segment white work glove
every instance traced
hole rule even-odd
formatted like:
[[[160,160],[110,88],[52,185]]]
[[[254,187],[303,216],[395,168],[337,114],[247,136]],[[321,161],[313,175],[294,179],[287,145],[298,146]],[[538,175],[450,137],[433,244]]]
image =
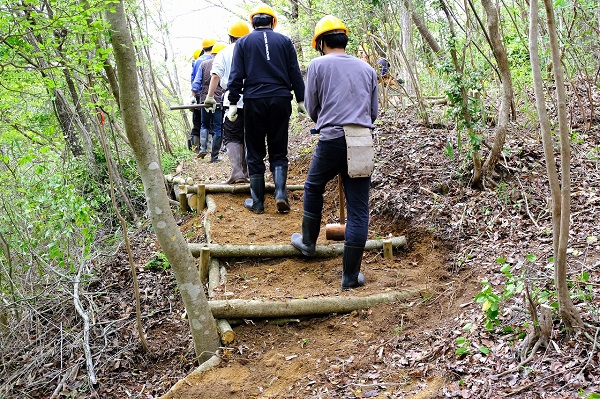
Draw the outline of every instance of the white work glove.
[[[304,117],[308,116],[307,110],[306,109],[304,105],[304,101],[300,101],[297,105],[297,111],[299,115],[299,116]]]
[[[204,104],[208,106],[210,105],[211,106],[204,109],[208,112],[215,112],[216,108],[216,102],[214,98],[215,97],[210,96],[210,97],[207,96],[204,102]]]
[[[196,98],[195,96],[191,96],[190,99],[190,105],[195,105],[197,103]]]
[[[230,105],[229,108],[227,115],[228,119],[232,122],[236,122],[235,121],[237,118],[237,105]]]

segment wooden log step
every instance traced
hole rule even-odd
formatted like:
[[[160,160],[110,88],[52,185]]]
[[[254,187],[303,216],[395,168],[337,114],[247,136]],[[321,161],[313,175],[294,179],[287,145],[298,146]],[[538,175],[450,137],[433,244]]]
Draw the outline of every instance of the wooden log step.
[[[343,296],[331,297],[317,297],[302,299],[292,299],[284,301],[250,300],[241,299],[219,300],[209,300],[209,305],[215,319],[236,318],[248,319],[257,318],[273,318],[294,317],[312,315],[319,315],[335,313],[346,313],[356,310],[372,307],[378,304],[403,301],[418,297],[423,290],[416,288],[404,291],[392,291],[361,297],[354,296],[350,297]]]
[[[203,248],[208,247],[211,257],[280,257],[303,256],[300,251],[290,244],[252,245],[237,245],[229,244],[225,245],[215,244],[189,243],[188,245],[194,257],[199,257]],[[343,254],[344,243],[337,243],[326,245],[317,245],[314,257],[335,257]],[[384,244],[382,240],[368,240],[365,246],[365,250],[373,250],[382,249]],[[404,236],[390,238],[393,248],[401,247],[406,245],[406,238]]]

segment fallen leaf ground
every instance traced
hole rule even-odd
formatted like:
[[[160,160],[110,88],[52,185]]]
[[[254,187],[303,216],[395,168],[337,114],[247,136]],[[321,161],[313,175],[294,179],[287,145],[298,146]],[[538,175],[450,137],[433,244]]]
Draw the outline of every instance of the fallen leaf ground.
[[[363,269],[369,283],[353,294],[357,295],[425,285],[427,289],[408,303],[387,304],[349,314],[305,319],[279,326],[264,320],[247,320],[235,328],[236,339],[219,367],[193,378],[166,396],[172,398],[238,397],[243,398],[340,398],[369,397],[418,398],[441,397],[578,397],[578,391],[591,393],[598,389],[597,355],[592,349],[592,343],[581,338],[569,340],[556,320],[552,346],[537,354],[532,363],[496,381],[489,377],[519,364],[518,346],[529,321],[522,298],[502,302],[499,318],[504,326],[513,328],[510,334],[492,334],[485,329],[481,305],[473,300],[487,278],[497,292],[502,292],[507,281],[496,259],[505,257],[514,275],[523,276],[531,286],[550,290],[551,270],[546,266],[551,252],[550,220],[547,207],[548,193],[541,144],[534,129],[522,129],[507,144],[508,150],[499,165],[496,186],[480,192],[468,188],[468,173],[462,161],[443,156],[446,143],[455,140],[451,128],[432,129],[417,125],[414,115],[385,115],[376,132],[378,162],[372,185],[370,237],[406,235],[409,247],[396,252],[394,261],[384,261],[380,252],[366,253]],[[292,258],[225,262],[229,281],[217,295],[238,298],[284,298],[348,295],[339,291],[340,260],[311,260]],[[597,294],[594,283],[598,283],[598,224],[592,222],[598,209],[597,160],[582,156],[599,147],[597,133],[591,133],[575,146],[573,230],[570,248],[573,279],[586,270],[589,284],[581,284],[580,290],[588,292],[576,301],[586,320],[593,322]],[[293,192],[291,214],[277,215],[271,198],[264,215],[254,215],[242,209],[244,195],[215,195],[217,209],[213,217],[211,238],[217,243],[287,243],[292,232],[300,230],[302,192]],[[308,167],[314,137],[308,136],[303,125],[290,141],[290,183],[302,183]],[[226,162],[215,165],[194,161],[183,168],[182,173],[206,181],[218,181]],[[325,197],[327,222],[335,223],[338,206],[334,181]],[[456,355],[458,337],[463,337],[468,347],[464,355]],[[534,254],[539,260],[532,264],[528,254]],[[321,230],[320,244],[327,243]]]
[[[370,238],[405,235],[409,245],[395,252],[394,261],[384,261],[380,252],[365,253],[364,269],[368,284],[351,294],[360,295],[425,285],[421,295],[405,303],[386,304],[352,313],[300,319],[278,326],[267,320],[242,320],[234,328],[236,341],[224,351],[222,364],[168,393],[167,398],[385,398],[482,397],[559,398],[578,397],[578,391],[593,392],[599,389],[598,355],[589,339],[567,339],[557,319],[551,345],[538,353],[532,363],[498,380],[489,377],[519,364],[518,347],[529,320],[522,297],[502,302],[499,317],[503,327],[511,326],[513,333],[492,334],[484,328],[485,316],[474,298],[486,278],[499,294],[507,282],[497,258],[505,258],[513,273],[539,289],[551,289],[552,270],[547,266],[551,250],[550,217],[547,205],[548,192],[541,144],[534,128],[520,127],[509,137],[494,186],[482,191],[470,190],[465,160],[443,156],[447,142],[457,144],[451,125],[432,128],[419,125],[414,114],[384,114],[376,131],[377,165],[372,184]],[[224,259],[228,282],[216,290],[216,298],[277,299],[350,295],[339,290],[340,258],[310,260],[299,257],[282,259]],[[587,156],[600,146],[597,129],[590,132],[573,147],[573,220],[570,247],[571,276],[582,294],[575,302],[588,322],[596,321],[599,254],[597,213],[599,204],[597,158]],[[201,225],[204,217],[211,219],[211,242],[249,244],[288,243],[291,233],[301,228],[302,191],[291,192],[292,211],[287,215],[276,214],[272,197],[267,197],[265,215],[254,215],[241,206],[246,195],[215,194],[215,214],[181,215],[181,226],[190,242],[206,242]],[[164,393],[195,366],[186,323],[180,319],[182,309],[168,270],[160,278],[169,284],[170,309],[147,332],[154,356],[135,354],[144,364],[140,365],[137,377],[131,374],[132,364],[120,369],[129,375],[118,384],[109,384],[122,395],[125,386],[133,396],[152,398]],[[290,184],[301,184],[307,172],[315,137],[308,134],[306,122],[294,124],[290,141]],[[196,158],[182,165],[180,174],[200,182],[218,182],[228,177],[227,157],[215,165]],[[338,200],[334,181],[325,195],[324,224],[337,222]],[[456,355],[458,337],[463,337],[468,346],[465,355]],[[589,283],[578,285],[577,276],[586,271]],[[528,261],[527,254],[536,254],[537,262]],[[318,243],[326,244],[323,228]],[[142,290],[154,291],[142,283]]]

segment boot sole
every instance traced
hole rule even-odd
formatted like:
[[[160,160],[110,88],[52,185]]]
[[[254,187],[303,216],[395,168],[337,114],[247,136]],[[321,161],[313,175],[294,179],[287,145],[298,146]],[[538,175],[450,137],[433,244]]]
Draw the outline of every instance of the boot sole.
[[[300,235],[300,237],[302,236],[298,233],[293,233],[292,236],[291,245],[298,250],[305,256],[310,257],[314,256],[314,255],[316,251],[316,247],[310,252],[297,245],[294,243],[294,239],[297,239]]]
[[[249,183],[249,179],[243,178],[239,178],[233,179],[229,178],[231,179],[222,182],[222,184],[230,184],[245,183]]]
[[[245,208],[256,214],[263,214],[264,212],[264,205],[261,210],[261,208],[257,208],[253,206],[253,203],[251,199],[247,199],[244,204]]]
[[[290,206],[288,201],[284,200],[276,200],[277,209],[279,213],[289,213],[290,211]]]

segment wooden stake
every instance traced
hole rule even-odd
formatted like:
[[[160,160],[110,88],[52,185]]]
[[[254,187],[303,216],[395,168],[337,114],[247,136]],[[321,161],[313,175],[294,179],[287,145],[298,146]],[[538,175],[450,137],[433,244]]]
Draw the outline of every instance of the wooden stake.
[[[393,248],[391,239],[387,239],[383,240],[383,251],[384,259],[391,260],[393,259]]]
[[[199,270],[200,278],[203,284],[207,283],[208,279],[209,264],[210,258],[210,252],[211,252],[208,246],[206,246],[200,249],[200,266]]]
[[[199,212],[203,210],[205,206],[206,202],[206,186],[204,185],[195,185],[196,192],[197,196],[197,211]]]
[[[209,299],[214,297],[214,290],[220,283],[220,268],[219,259],[212,257],[209,263],[208,282],[208,295]]]
[[[185,190],[185,185],[179,185],[179,199],[180,209],[182,213],[187,213],[188,209],[187,198],[187,194]]]

